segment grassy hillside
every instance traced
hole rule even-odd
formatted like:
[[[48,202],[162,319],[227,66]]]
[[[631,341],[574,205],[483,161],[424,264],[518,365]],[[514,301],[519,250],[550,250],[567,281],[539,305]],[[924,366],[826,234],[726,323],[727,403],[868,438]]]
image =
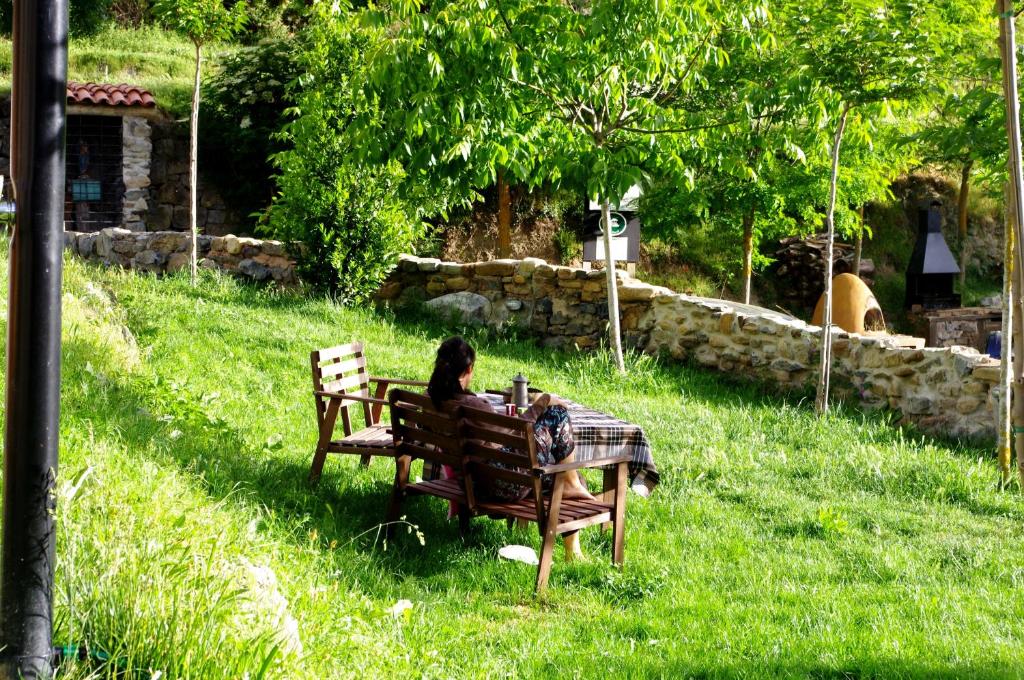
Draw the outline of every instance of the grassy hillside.
[[[465,546],[434,499],[415,499],[406,507],[424,542],[413,531],[386,545],[377,536],[393,470],[384,460],[361,470],[354,459],[331,458],[317,490],[304,484],[316,433],[307,366],[309,349],[359,338],[368,342],[372,372],[416,379],[427,375],[433,349],[452,329],[423,318],[344,309],[326,301],[255,289],[207,273],[197,290],[178,277],[162,280],[67,263],[57,591],[58,643],[84,643],[116,659],[94,669],[111,676],[128,669],[178,678],[279,677],[795,677],[1019,677],[1024,661],[1019,558],[1024,506],[1018,494],[995,492],[996,470],[989,452],[925,439],[891,427],[885,421],[842,412],[819,421],[805,404],[766,396],[757,388],[725,385],[713,374],[634,358],[628,378],[616,378],[601,355],[573,356],[538,350],[529,341],[478,338],[477,388],[502,385],[520,369],[535,384],[644,425],[664,480],[649,500],[629,496],[625,571],[608,565],[609,537],[593,529],[582,533],[587,562],[565,565],[557,555],[549,594],[539,601],[532,596],[533,568],[496,559],[497,548],[512,542],[539,546],[538,535],[481,519]],[[401,598],[415,605],[397,618],[388,610]],[[63,675],[83,678],[88,664]]]
[[[92,36],[71,39],[69,43],[68,80],[87,82],[128,83],[142,86],[153,92],[159,106],[175,117],[186,117],[189,111],[194,71],[194,47],[189,41],[173,33],[152,27],[133,29],[119,28],[111,26]],[[9,91],[12,65],[12,43],[8,37],[0,39],[0,88]],[[212,45],[204,47],[205,63],[204,72],[209,73],[215,66],[216,57],[233,48],[225,45]]]

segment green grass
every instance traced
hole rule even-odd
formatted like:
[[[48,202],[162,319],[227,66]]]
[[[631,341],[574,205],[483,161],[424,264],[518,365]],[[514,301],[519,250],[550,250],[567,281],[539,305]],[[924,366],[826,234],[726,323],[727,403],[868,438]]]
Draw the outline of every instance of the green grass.
[[[175,118],[188,117],[194,72],[194,48],[191,42],[173,33],[154,27],[134,29],[111,26],[92,36],[71,38],[69,42],[68,79],[83,82],[126,83],[139,85],[153,92],[159,106]],[[0,38],[0,89],[9,91],[11,86],[12,52],[11,38]],[[218,56],[232,47],[220,45],[212,45],[204,48],[204,75],[212,72]]]
[[[539,350],[531,342],[478,336],[477,388],[502,386],[519,370],[540,386],[644,425],[664,480],[649,500],[629,496],[625,571],[608,565],[609,536],[585,530],[581,544],[591,560],[573,566],[556,557],[549,594],[533,597],[534,568],[497,560],[497,548],[513,542],[540,546],[537,533],[505,529],[504,523],[478,519],[466,545],[434,499],[413,499],[406,511],[426,540],[402,533],[386,547],[377,537],[393,470],[383,459],[362,470],[353,458],[331,458],[315,491],[304,484],[316,435],[307,364],[308,350],[358,338],[366,341],[373,373],[423,379],[438,341],[454,330],[429,319],[339,307],[332,302],[253,288],[207,273],[195,291],[181,278],[164,279],[93,269],[67,261],[57,588],[57,642],[85,643],[114,655],[118,663],[68,669],[65,678],[136,670],[133,677],[258,677],[266,659],[269,678],[379,677],[817,677],[1021,677],[1024,659],[1021,547],[1024,506],[1018,494],[995,492],[996,469],[989,451],[934,441],[848,411],[818,420],[806,403],[767,396],[757,387],[725,384],[714,374],[634,356],[628,378],[616,377],[602,355],[568,355]],[[296,620],[303,652],[274,647],[285,611]],[[260,588],[247,565],[272,569],[277,587]],[[388,610],[401,598],[416,604],[407,616],[393,617]]]

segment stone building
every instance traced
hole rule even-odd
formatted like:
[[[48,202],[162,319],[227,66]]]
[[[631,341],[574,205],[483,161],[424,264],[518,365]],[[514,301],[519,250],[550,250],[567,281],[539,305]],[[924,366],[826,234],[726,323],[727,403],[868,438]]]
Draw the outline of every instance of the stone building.
[[[152,94],[139,86],[68,82],[67,90],[65,229],[78,232],[97,232],[105,228],[115,227],[137,231],[188,230],[188,122],[173,120],[160,110]],[[210,235],[224,235],[237,230],[239,218],[225,203],[219,192],[200,175],[197,220],[200,231]],[[10,96],[0,102],[0,175],[9,176]]]

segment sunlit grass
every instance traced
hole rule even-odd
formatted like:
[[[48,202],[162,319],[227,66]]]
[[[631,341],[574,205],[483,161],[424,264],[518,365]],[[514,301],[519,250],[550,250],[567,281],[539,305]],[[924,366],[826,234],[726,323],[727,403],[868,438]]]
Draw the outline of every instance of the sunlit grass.
[[[194,47],[187,39],[156,27],[145,27],[134,29],[110,26],[91,36],[73,37],[69,40],[68,55],[68,80],[81,82],[124,83],[142,86],[153,93],[159,107],[176,119],[188,116],[194,73]],[[0,90],[10,91],[12,52],[11,38],[0,38]],[[217,58],[232,47],[219,45],[206,45],[204,49],[204,73],[209,73],[216,68]]]
[[[1018,677],[1023,664],[1020,549],[1024,508],[1018,494],[995,491],[996,469],[989,451],[935,441],[851,411],[818,420],[805,402],[768,395],[759,386],[728,384],[716,375],[641,356],[631,357],[629,376],[619,378],[602,355],[555,354],[511,336],[491,337],[418,316],[338,307],[330,301],[253,288],[207,272],[196,290],[182,277],[161,280],[69,263],[66,276],[57,642],[85,644],[114,656],[113,663],[77,666],[72,674],[162,671],[165,677],[303,677],[928,677]],[[547,597],[532,596],[533,568],[497,560],[497,549],[510,542],[539,546],[539,536],[480,519],[464,544],[438,501],[414,499],[406,516],[426,537],[401,534],[385,547],[375,529],[382,520],[393,468],[383,459],[362,470],[353,459],[331,458],[315,491],[304,484],[316,434],[309,380],[308,350],[357,339],[366,341],[372,373],[423,379],[438,341],[455,331],[466,331],[479,350],[476,387],[502,387],[521,370],[534,384],[641,424],[651,440],[663,481],[650,499],[629,498],[625,571],[609,566],[609,536],[592,529],[582,534],[589,561],[569,566],[557,556]],[[388,610],[401,598],[415,605],[397,618]],[[275,575],[273,588],[258,584],[267,569]]]

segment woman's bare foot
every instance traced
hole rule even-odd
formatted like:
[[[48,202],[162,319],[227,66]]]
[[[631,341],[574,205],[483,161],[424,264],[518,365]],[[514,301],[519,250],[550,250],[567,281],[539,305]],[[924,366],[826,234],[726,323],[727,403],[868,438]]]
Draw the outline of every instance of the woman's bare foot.
[[[581,486],[578,487],[567,484],[563,491],[563,498],[571,500],[588,500],[593,501],[597,499],[585,488]]]
[[[579,545],[579,531],[564,536],[565,560],[568,562],[585,559],[585,557]]]

